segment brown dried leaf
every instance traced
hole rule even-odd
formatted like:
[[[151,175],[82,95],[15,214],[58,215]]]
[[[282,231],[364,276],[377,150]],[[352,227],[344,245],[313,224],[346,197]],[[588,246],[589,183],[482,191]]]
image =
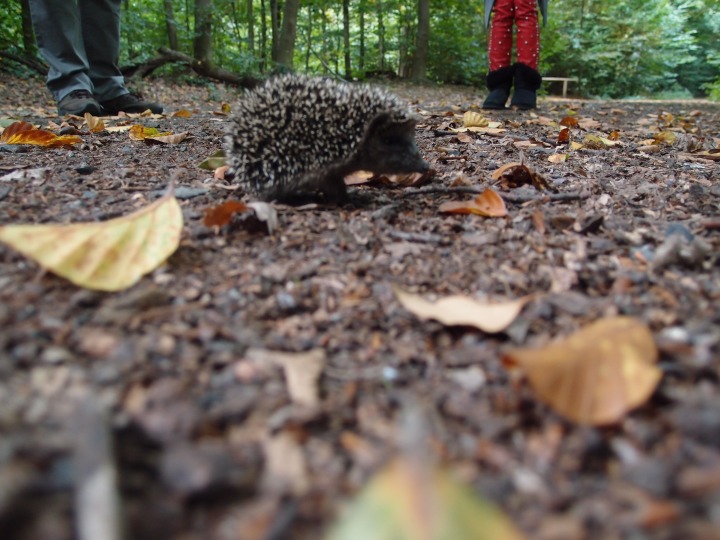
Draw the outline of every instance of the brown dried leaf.
[[[233,216],[238,213],[246,212],[248,208],[246,204],[240,201],[234,200],[229,200],[219,205],[205,209],[203,220],[203,224],[207,227],[222,227],[228,225],[232,219]]]
[[[23,144],[35,145],[52,148],[57,147],[68,146],[82,142],[81,137],[74,135],[56,135],[48,131],[38,129],[28,122],[19,121],[13,123],[4,130],[0,136],[0,142],[8,145]]]
[[[547,404],[560,414],[580,424],[600,425],[615,423],[630,411],[645,402],[659,383],[662,373],[656,366],[658,352],[652,334],[645,324],[634,318],[623,316],[603,319],[591,324],[568,337],[539,349],[512,349],[504,355],[503,361],[507,366],[519,365],[527,376],[539,399]]]
[[[505,330],[516,318],[524,306],[532,298],[528,296],[518,299],[501,303],[485,303],[465,296],[455,295],[442,298],[434,302],[429,301],[420,296],[395,288],[394,293],[404,308],[423,320],[432,319],[449,326],[472,326],[488,333],[496,333]]]
[[[492,188],[488,188],[474,199],[463,201],[452,201],[444,203],[439,207],[439,212],[446,213],[474,214],[486,217],[502,217],[508,214],[506,206],[502,198]]]

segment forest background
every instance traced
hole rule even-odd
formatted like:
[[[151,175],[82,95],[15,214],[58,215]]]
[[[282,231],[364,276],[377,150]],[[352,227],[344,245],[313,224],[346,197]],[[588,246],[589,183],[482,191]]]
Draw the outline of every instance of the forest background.
[[[194,65],[199,74],[219,78],[232,73],[256,77],[285,69],[357,79],[388,77],[449,84],[484,86],[487,34],[483,19],[483,2],[478,0],[411,0],[123,0],[122,61],[128,76],[149,74],[184,77],[188,75],[187,65]],[[579,77],[579,83],[572,92],[587,97],[619,98],[636,97],[678,98],[707,97],[720,101],[720,7],[717,0],[551,0],[547,25],[542,28],[541,72],[547,76]],[[0,69],[22,75],[45,72],[32,32],[26,0],[11,0],[9,8],[0,12]]]

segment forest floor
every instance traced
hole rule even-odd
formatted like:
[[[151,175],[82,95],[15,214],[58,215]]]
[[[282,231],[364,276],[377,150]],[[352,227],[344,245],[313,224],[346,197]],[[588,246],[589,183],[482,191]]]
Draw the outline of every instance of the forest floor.
[[[165,104],[165,116],[106,120],[108,127],[130,122],[192,135],[180,144],[150,145],[129,139],[127,132],[90,133],[76,121],[84,142],[72,148],[3,147],[0,153],[0,225],[108,220],[144,207],[165,191],[175,170],[182,168],[177,192],[185,222],[180,248],[163,266],[123,293],[92,292],[45,271],[11,248],[0,244],[0,536],[5,540],[70,540],[87,517],[104,510],[87,475],[101,464],[117,471],[125,538],[136,540],[318,539],[363,485],[402,446],[404,409],[420,407],[430,436],[427,452],[479,495],[495,503],[527,537],[543,540],[604,539],[720,539],[720,164],[711,152],[720,142],[720,105],[702,101],[599,101],[541,98],[538,111],[491,111],[483,114],[502,123],[500,131],[453,132],[468,109],[478,110],[483,94],[468,88],[395,86],[419,111],[418,143],[436,174],[425,187],[357,187],[363,203],[341,208],[278,207],[279,226],[272,235],[239,219],[217,231],[202,224],[204,210],[241,194],[197,165],[219,149],[227,121],[221,104],[233,104],[238,90],[212,84],[196,85],[150,81],[143,93]],[[501,358],[508,347],[536,347],[614,314],[634,316],[649,326],[659,351],[660,383],[648,401],[611,426],[577,425],[543,404],[527,381],[505,368]],[[506,301],[534,295],[508,329],[495,333],[419,319],[398,303],[396,286],[430,299],[458,293],[480,300]],[[28,120],[44,127],[59,120],[42,82],[0,77],[0,121]],[[508,216],[499,218],[439,213],[441,203],[473,197],[452,186],[492,187],[507,199]],[[550,192],[524,186],[510,189],[490,176],[501,165],[522,160],[549,183]],[[292,396],[292,363],[301,373],[321,369],[317,399]],[[559,122],[570,114],[580,122],[569,131],[576,143],[593,134],[618,140],[572,149],[558,142]],[[114,455],[102,441],[111,434]],[[170,116],[186,108],[191,117]],[[303,353],[285,358],[274,351]],[[312,383],[298,383],[312,394]]]

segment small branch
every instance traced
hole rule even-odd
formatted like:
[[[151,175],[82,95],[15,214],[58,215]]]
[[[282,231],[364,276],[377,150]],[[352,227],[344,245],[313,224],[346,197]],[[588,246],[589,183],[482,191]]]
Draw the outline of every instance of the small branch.
[[[506,202],[515,203],[523,203],[537,201],[564,201],[583,200],[589,198],[589,194],[577,192],[557,193],[550,193],[538,192],[540,195],[533,195],[529,194],[525,195],[499,194]],[[429,186],[410,191],[405,191],[401,194],[404,197],[419,196],[433,193],[446,194],[466,194],[479,195],[485,191],[486,187],[472,187],[468,186],[448,187]]]
[[[435,244],[441,245],[450,243],[449,239],[440,235],[428,233],[411,233],[399,231],[389,231],[388,234],[391,238],[398,240],[411,242]]]

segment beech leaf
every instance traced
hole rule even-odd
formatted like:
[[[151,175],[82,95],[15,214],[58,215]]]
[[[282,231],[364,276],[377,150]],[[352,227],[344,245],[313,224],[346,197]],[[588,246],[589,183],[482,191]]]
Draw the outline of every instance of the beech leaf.
[[[501,197],[492,188],[487,188],[485,191],[473,199],[465,201],[451,201],[444,203],[439,207],[439,211],[445,213],[475,214],[486,217],[502,217],[508,214],[505,203]]]
[[[30,225],[9,225],[0,227],[0,240],[37,262],[41,266],[79,286],[97,290],[116,291],[130,287],[144,275],[161,265],[178,247],[183,224],[182,212],[171,188],[165,195],[153,203],[129,215],[103,222]]]
[[[599,425],[615,423],[631,410],[644,403],[650,396],[660,380],[662,373],[656,366],[658,352],[651,333],[645,324],[635,318],[619,316],[600,320],[576,332],[567,338],[538,349],[513,348],[504,355],[503,362],[509,366],[518,365],[527,376],[539,399],[567,418],[580,424]]]
[[[498,303],[481,302],[463,295],[454,295],[442,298],[434,302],[427,300],[420,296],[396,288],[394,291],[397,298],[404,308],[423,320],[432,319],[449,326],[472,326],[488,333],[495,333],[503,331],[514,321],[524,306],[532,298],[528,296],[515,300]]]
[[[0,137],[0,142],[8,145],[23,144],[34,145],[53,148],[56,147],[68,146],[82,142],[82,139],[76,135],[56,135],[48,131],[38,129],[28,122],[18,121],[5,128]]]
[[[443,469],[433,466],[422,467],[412,459],[397,458],[375,475],[348,508],[346,512],[331,530],[325,540],[522,540],[524,536],[503,513],[490,503],[478,497],[469,489],[453,478],[451,474]]]

